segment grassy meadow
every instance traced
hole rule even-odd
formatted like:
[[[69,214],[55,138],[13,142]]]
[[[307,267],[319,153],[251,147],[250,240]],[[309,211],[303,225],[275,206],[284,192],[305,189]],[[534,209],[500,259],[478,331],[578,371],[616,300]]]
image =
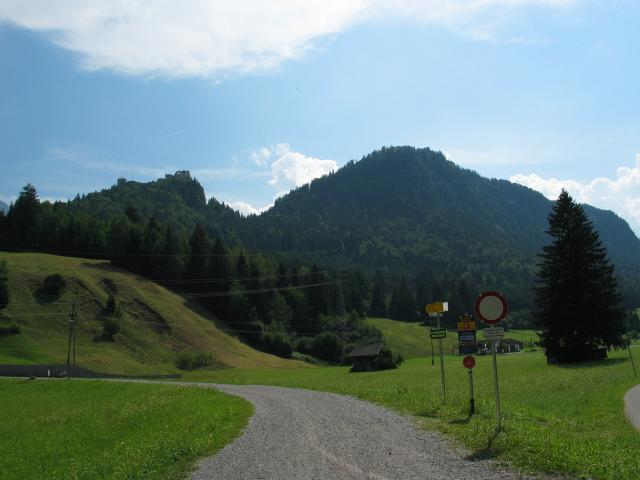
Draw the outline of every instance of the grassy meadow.
[[[211,389],[155,384],[131,384],[116,382],[77,380],[40,380],[0,379],[0,402],[3,418],[0,424],[0,448],[3,456],[0,479],[44,479],[63,478],[86,479],[109,478],[148,479],[182,479],[199,458],[212,455],[239,434],[253,411],[251,404],[237,397],[230,396]]]
[[[302,370],[260,369],[234,369],[190,374],[191,379],[225,383],[264,384],[299,387],[351,395],[391,408],[401,413],[415,416],[419,424],[425,428],[438,430],[459,440],[473,452],[473,456],[490,456],[509,463],[522,471],[559,473],[581,478],[637,480],[640,476],[640,434],[629,423],[624,415],[623,397],[625,392],[639,381],[634,376],[626,351],[612,353],[609,360],[590,365],[570,366],[548,366],[542,353],[507,354],[498,356],[503,419],[503,431],[495,435],[495,407],[490,356],[478,356],[474,375],[477,415],[468,418],[468,375],[461,363],[461,357],[447,356],[445,362],[448,402],[442,405],[438,363],[433,367],[429,358],[412,358],[395,370],[366,373],[349,373],[348,367],[327,367]]]
[[[406,359],[418,357],[431,357],[431,344],[429,334],[429,327],[421,323],[411,323],[382,318],[370,318],[366,321],[377,328],[383,333],[387,345],[395,352],[400,354]],[[457,346],[457,332],[453,331],[447,331],[447,337],[442,341],[444,353],[452,353],[452,349]],[[438,341],[434,339],[433,344],[435,355],[439,355],[439,350]]]
[[[78,307],[77,365],[100,372],[133,375],[168,373],[180,373],[174,364],[177,353],[183,351],[204,351],[212,353],[218,363],[231,367],[305,367],[304,363],[292,360],[287,360],[255,350],[223,331],[224,327],[214,316],[194,302],[188,301],[167,289],[147,279],[112,266],[106,261],[64,257],[50,255],[0,252],[0,260],[6,260],[9,268],[8,282],[10,293],[10,304],[2,313],[16,320],[22,329],[20,335],[0,338],[0,363],[10,364],[65,363],[67,353],[68,315],[75,301]],[[114,294],[122,312],[121,323],[122,329],[113,342],[101,339],[101,316],[110,292]],[[38,294],[45,277],[57,273],[64,277],[66,285],[59,297],[52,298]]]
[[[386,342],[393,351],[399,353],[406,359],[421,357],[432,357],[431,344],[429,336],[429,326],[422,323],[411,323],[382,318],[370,318],[366,321],[380,330],[384,335]],[[539,338],[536,332],[532,330],[508,330],[504,337],[524,342],[525,346],[531,342],[538,342]],[[452,353],[458,344],[457,330],[448,330],[446,338],[442,340],[444,353]],[[477,340],[483,340],[482,325],[478,322]],[[433,345],[435,356],[439,355],[438,341],[434,340]]]

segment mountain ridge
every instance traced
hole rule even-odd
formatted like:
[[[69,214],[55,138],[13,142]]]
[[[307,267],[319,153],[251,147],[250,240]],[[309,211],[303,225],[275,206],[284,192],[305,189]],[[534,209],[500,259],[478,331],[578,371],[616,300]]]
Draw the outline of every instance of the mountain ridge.
[[[383,148],[294,190],[276,200],[273,207],[259,215],[242,216],[236,211],[213,198],[206,201],[203,187],[185,170],[145,184],[121,179],[112,187],[53,206],[85,218],[84,229],[90,231],[91,219],[100,218],[106,235],[113,234],[114,222],[134,226],[142,232],[151,218],[170,224],[182,237],[180,251],[188,251],[187,240],[198,224],[212,240],[216,238],[235,248],[266,252],[285,252],[293,259],[294,254],[305,254],[306,261],[366,272],[371,277],[379,268],[392,286],[404,276],[415,284],[426,282],[445,290],[441,294],[456,295],[456,291],[498,289],[508,294],[513,310],[530,310],[538,254],[547,241],[547,218],[553,202],[534,190],[505,180],[485,178],[446,159],[440,151],[403,146]],[[611,212],[585,205],[585,210],[598,230],[614,264],[629,308],[640,305],[640,242],[625,221]],[[331,256],[321,253],[331,251]]]

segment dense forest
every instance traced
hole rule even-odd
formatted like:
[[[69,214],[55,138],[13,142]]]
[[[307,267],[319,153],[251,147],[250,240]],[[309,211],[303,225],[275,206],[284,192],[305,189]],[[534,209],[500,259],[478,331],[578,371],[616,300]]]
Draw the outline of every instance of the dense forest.
[[[474,297],[484,289],[500,289],[510,300],[511,313],[509,322],[512,327],[532,326],[533,287],[539,252],[548,240],[545,229],[552,202],[532,190],[503,180],[489,179],[455,165],[438,152],[408,147],[384,148],[293,191],[277,200],[273,208],[258,216],[245,217],[213,198],[207,202],[202,186],[185,170],[147,184],[121,178],[109,189],[77,197],[69,202],[39,202],[34,187],[26,186],[6,216],[0,214],[0,240],[2,249],[32,249],[72,255],[100,257],[196,296],[264,348],[277,351],[279,341],[308,350],[309,337],[343,332],[338,340],[343,347],[358,338],[377,336],[356,320],[364,315],[385,316],[410,321],[421,320],[424,304],[437,300],[448,300],[452,311],[445,317],[452,326],[460,314],[472,311]],[[612,213],[585,206],[585,210],[601,237],[615,266],[627,308],[640,306],[640,242],[626,222]]]

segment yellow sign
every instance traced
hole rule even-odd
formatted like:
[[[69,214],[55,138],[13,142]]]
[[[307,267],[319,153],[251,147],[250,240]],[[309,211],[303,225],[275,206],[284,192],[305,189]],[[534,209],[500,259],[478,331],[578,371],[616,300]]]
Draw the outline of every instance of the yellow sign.
[[[426,305],[426,312],[430,314],[437,313],[442,313],[448,311],[448,302],[437,302],[435,303],[431,303]]]
[[[476,331],[476,322],[472,320],[470,321],[461,321],[457,324],[459,333],[460,332],[469,331]]]

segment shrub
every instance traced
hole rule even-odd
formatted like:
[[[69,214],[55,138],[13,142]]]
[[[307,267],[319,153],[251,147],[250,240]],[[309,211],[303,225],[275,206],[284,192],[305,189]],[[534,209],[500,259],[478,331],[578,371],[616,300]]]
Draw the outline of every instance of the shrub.
[[[63,276],[58,273],[47,276],[44,280],[44,284],[42,289],[43,293],[50,295],[60,295],[65,287],[66,286],[66,282]]]
[[[344,349],[344,343],[334,332],[322,332],[313,339],[311,349],[311,354],[319,358],[330,361],[337,362],[340,360]]]
[[[112,293],[109,293],[106,304],[105,309],[105,313],[118,317],[121,317],[122,313],[118,303],[115,297]]]
[[[311,354],[312,352],[313,338],[304,336],[298,338],[295,345],[295,351],[305,354]]]
[[[401,355],[393,353],[389,348],[385,346],[381,351],[379,355],[374,359],[373,364],[373,369],[376,370],[395,369],[398,365],[402,363],[404,359]]]
[[[262,337],[262,347],[264,351],[285,358],[290,358],[293,351],[293,347],[291,338],[281,331],[266,331]]]
[[[175,362],[175,366],[182,370],[191,370],[205,368],[214,364],[215,360],[212,354],[208,352],[198,351],[191,351],[189,352],[182,352],[177,355]]]
[[[115,335],[121,331],[121,327],[120,321],[116,318],[112,316],[108,316],[103,319],[102,337],[111,341],[113,341]]]
[[[20,333],[20,326],[13,321],[5,322],[0,320],[0,338],[12,335],[16,335]]]
[[[6,282],[1,279],[0,280],[0,309],[5,308],[8,306],[9,302],[9,292],[8,287]]]

